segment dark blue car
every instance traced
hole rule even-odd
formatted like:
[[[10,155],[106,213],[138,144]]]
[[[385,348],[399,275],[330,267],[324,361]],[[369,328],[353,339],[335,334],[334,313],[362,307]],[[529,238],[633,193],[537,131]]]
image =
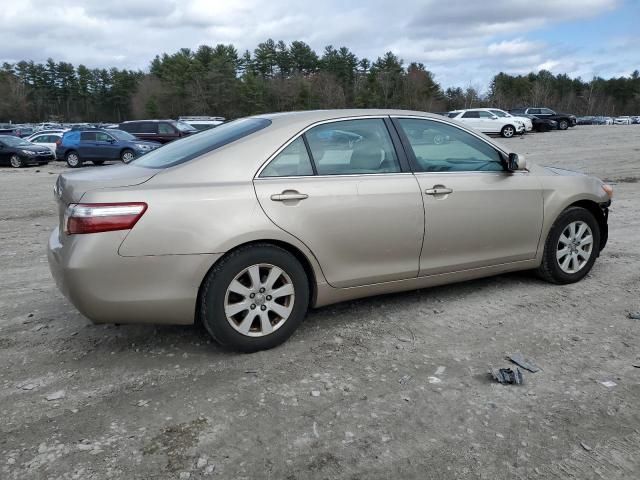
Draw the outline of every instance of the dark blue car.
[[[140,140],[125,131],[114,129],[76,129],[65,132],[56,149],[56,156],[58,160],[64,160],[72,168],[80,167],[86,161],[91,161],[96,165],[100,165],[109,160],[120,160],[127,163],[135,158],[161,146],[158,142]]]

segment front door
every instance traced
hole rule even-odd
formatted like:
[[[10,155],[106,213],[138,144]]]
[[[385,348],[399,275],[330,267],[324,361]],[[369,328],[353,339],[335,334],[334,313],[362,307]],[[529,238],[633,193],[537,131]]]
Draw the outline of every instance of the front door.
[[[499,151],[485,140],[462,129],[439,121],[407,118],[394,119],[407,146],[423,196],[425,208],[425,236],[420,262],[420,276],[447,273],[532,259],[535,257],[543,220],[543,201],[541,187],[536,177],[526,172],[511,173],[504,170]],[[448,138],[448,142],[438,145],[423,142],[412,133],[421,130],[436,130]]]
[[[278,226],[301,240],[315,255],[329,284],[335,287],[348,287],[417,277],[420,252],[424,230],[424,209],[419,187],[415,178],[408,170],[405,159],[395,149],[386,123],[381,117],[325,123],[314,127],[288,145],[260,172],[254,183],[259,202],[267,215]]]

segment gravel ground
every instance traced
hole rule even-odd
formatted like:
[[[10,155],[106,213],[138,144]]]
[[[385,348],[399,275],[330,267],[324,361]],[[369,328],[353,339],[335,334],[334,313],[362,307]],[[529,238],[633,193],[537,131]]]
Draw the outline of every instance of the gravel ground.
[[[49,273],[44,248],[56,220],[51,188],[62,164],[19,170],[0,168],[0,172],[0,479],[107,478],[227,478],[320,479],[329,478],[512,479],[565,478],[610,480],[640,478],[640,322],[626,316],[640,305],[640,125],[607,127],[583,127],[505,140],[505,144],[536,162],[578,169],[618,183],[610,218],[610,242],[589,276],[577,285],[552,286],[524,273],[345,303],[313,311],[294,337],[278,349],[243,356],[220,350],[199,327],[93,326],[57,292]],[[534,360],[543,369],[536,374],[525,372],[525,386],[504,386],[489,381],[488,368],[508,365],[505,356],[518,350]]]

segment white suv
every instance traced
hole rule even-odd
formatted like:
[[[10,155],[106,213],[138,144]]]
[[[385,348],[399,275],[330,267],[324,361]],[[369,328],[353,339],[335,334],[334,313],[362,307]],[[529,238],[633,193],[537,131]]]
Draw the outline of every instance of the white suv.
[[[525,126],[525,132],[529,132],[533,130],[533,124],[530,118],[515,115],[511,115],[511,114],[503,110],[495,108],[488,108],[483,110],[485,110],[490,112],[499,117],[504,118],[513,118],[522,122]]]
[[[513,117],[500,117],[484,108],[476,108],[478,109],[456,110],[448,113],[448,117],[467,124],[473,128],[487,134],[499,134],[506,138],[512,138],[516,133],[520,134],[525,132],[525,125],[523,121]]]

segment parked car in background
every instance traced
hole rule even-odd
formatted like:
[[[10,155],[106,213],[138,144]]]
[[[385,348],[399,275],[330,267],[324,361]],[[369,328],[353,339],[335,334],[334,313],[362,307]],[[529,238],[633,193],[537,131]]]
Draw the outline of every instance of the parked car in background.
[[[84,129],[66,131],[56,149],[56,157],[60,160],[65,160],[70,168],[81,167],[85,161],[90,161],[96,165],[101,165],[108,160],[120,160],[127,164],[135,158],[158,148],[162,145],[157,142],[143,141],[122,130]]]
[[[137,120],[124,122],[119,125],[119,129],[127,132],[142,140],[155,141],[161,143],[168,143],[174,140],[188,136],[200,132],[196,128],[182,121],[168,120]]]
[[[530,118],[528,118],[525,116],[515,116],[503,110],[495,108],[487,108],[485,110],[490,112],[499,117],[504,118],[514,118],[518,120],[522,121],[525,127],[525,132],[529,132],[533,130],[533,123]]]
[[[34,127],[34,131],[51,130],[59,130],[64,128],[61,124],[55,123],[42,123],[40,124],[39,124]]]
[[[177,120],[188,124],[200,131],[207,130],[215,127],[224,123],[225,119],[224,117],[200,116],[182,116]]]
[[[250,352],[275,347],[292,335],[310,308],[357,298],[427,287],[531,268],[552,284],[570,284],[587,276],[607,241],[607,214],[613,190],[599,179],[556,168],[536,166],[464,124],[421,112],[372,110],[332,110],[268,114],[237,120],[163,147],[126,165],[60,174],[53,189],[61,219],[49,238],[48,261],[57,286],[83,314],[96,323],[146,322],[188,324],[200,322],[217,342],[232,349]],[[329,153],[320,141],[329,129],[361,136],[360,142]],[[434,130],[451,140],[445,145],[424,144],[421,132]]]
[[[525,129],[524,122],[513,117],[508,117],[502,118],[482,108],[475,109],[457,110],[449,112],[449,117],[469,125],[471,127],[486,134],[499,134],[506,138],[511,138],[517,133],[524,133]]]
[[[577,125],[593,125],[596,117],[594,116],[581,116],[577,117]]]
[[[33,144],[25,140],[15,136],[5,135],[0,135],[0,163],[4,165],[9,165],[14,168],[20,168],[29,165],[44,165],[55,159],[49,148]]]
[[[613,123],[616,125],[629,125],[633,122],[632,121],[630,116],[620,116],[613,119]]]
[[[632,124],[640,124],[640,116],[631,116]]]
[[[558,122],[558,130],[565,130],[570,127],[574,127],[577,123],[577,118],[575,115],[563,113],[558,113],[548,108],[526,107],[524,108],[517,108],[509,110],[510,114],[517,115],[526,114],[533,115],[539,118],[544,118],[554,120]]]
[[[16,130],[15,135],[19,137],[24,138],[29,136],[34,132],[34,128],[30,126],[26,125],[16,125]]]
[[[55,156],[57,145],[61,140],[65,130],[49,130],[47,131],[41,131],[33,134],[25,139],[29,142],[49,148]]]
[[[546,132],[557,129],[558,125],[557,121],[543,118],[539,118],[533,115],[521,114],[531,120],[533,125],[533,129],[537,132]]]
[[[15,125],[11,124],[0,124],[0,135],[4,135],[17,136],[17,128]]]
[[[612,117],[602,116],[595,116],[592,122],[593,125],[613,125],[613,119]]]

